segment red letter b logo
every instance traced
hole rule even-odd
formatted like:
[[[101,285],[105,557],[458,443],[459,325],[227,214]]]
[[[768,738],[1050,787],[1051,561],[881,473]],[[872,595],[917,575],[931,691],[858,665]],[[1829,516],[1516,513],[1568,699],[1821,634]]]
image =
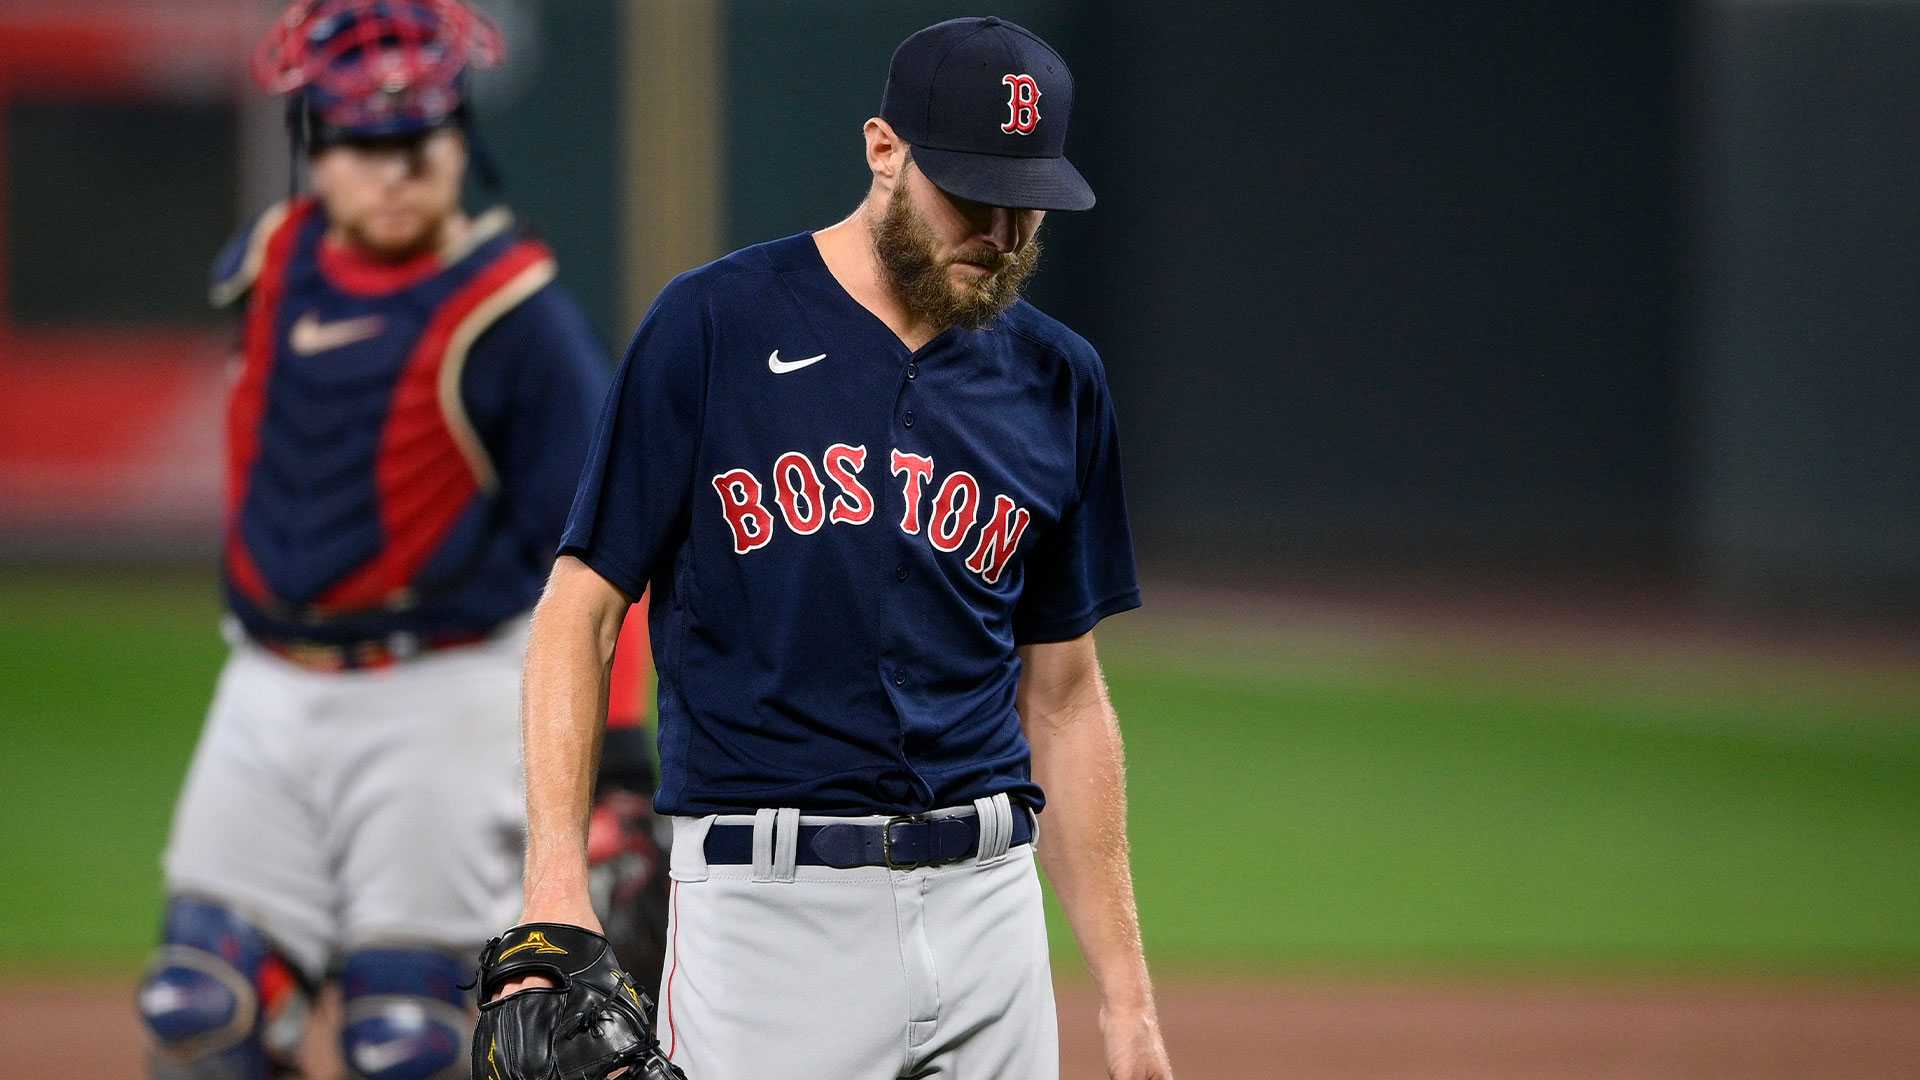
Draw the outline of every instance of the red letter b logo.
[[[1006,74],[1001,81],[1009,88],[1009,120],[999,128],[1004,133],[1032,134],[1041,118],[1036,106],[1040,93],[1035,79],[1030,74]]]

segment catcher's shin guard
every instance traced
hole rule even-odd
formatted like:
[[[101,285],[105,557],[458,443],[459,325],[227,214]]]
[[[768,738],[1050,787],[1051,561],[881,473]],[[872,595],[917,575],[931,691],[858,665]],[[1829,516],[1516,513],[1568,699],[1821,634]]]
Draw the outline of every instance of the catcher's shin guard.
[[[309,1015],[311,990],[303,978],[258,929],[217,902],[177,895],[168,902],[161,944],[139,987],[136,1004],[150,1036],[152,1076],[159,1080],[263,1080],[290,1072]]]
[[[462,986],[466,976],[465,963],[448,954],[425,948],[365,948],[348,954],[340,974],[344,1013],[341,1035],[342,1058],[354,1080],[467,1080],[465,1052],[471,1031],[468,996]]]

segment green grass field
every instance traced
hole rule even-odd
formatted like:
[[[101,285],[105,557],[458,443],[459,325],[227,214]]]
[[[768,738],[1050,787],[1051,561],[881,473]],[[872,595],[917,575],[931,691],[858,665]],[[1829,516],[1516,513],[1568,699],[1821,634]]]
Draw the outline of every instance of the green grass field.
[[[1524,658],[1399,656],[1357,646],[1214,634],[1231,648],[1195,641],[1192,627],[1142,613],[1117,619],[1103,649],[1129,743],[1137,876],[1150,953],[1161,970],[1205,971],[1858,973],[1905,977],[1920,973],[1920,677],[1866,680],[1824,670],[1692,668],[1681,662],[1641,674],[1613,667],[1530,669]],[[198,577],[13,573],[0,581],[0,719],[7,737],[0,763],[0,972],[75,965],[105,971],[138,963],[155,930],[159,899],[157,853],[222,651],[211,585]]]

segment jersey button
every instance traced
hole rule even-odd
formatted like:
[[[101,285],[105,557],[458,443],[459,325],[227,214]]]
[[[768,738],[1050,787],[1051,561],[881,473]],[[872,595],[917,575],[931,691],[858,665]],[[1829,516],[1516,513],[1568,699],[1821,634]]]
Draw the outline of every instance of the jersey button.
[[[916,379],[918,371],[917,363],[911,362],[906,367],[905,372],[906,378],[910,380]]]
[[[914,426],[914,416],[912,410],[908,410],[903,413],[902,422],[903,427],[910,428]]]
[[[907,581],[909,576],[908,570],[904,564],[896,565],[895,574],[896,580],[903,583]]]
[[[892,682],[895,687],[904,687],[909,679],[903,671],[895,671],[892,677]]]

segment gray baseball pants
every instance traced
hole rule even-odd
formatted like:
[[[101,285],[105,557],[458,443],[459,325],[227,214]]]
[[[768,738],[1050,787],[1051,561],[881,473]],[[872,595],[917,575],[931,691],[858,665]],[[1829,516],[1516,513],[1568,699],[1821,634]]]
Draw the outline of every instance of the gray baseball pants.
[[[672,911],[658,1037],[673,1061],[699,1080],[1057,1080],[1057,1028],[1041,896],[1032,846],[1005,847],[1010,826],[995,830],[1001,839],[964,862],[906,870],[796,866],[794,843],[781,835],[799,823],[880,822],[886,818],[816,818],[787,810],[749,815],[674,819]],[[713,822],[756,826],[755,865],[707,865],[702,845]],[[1005,795],[941,813],[1009,815]]]

